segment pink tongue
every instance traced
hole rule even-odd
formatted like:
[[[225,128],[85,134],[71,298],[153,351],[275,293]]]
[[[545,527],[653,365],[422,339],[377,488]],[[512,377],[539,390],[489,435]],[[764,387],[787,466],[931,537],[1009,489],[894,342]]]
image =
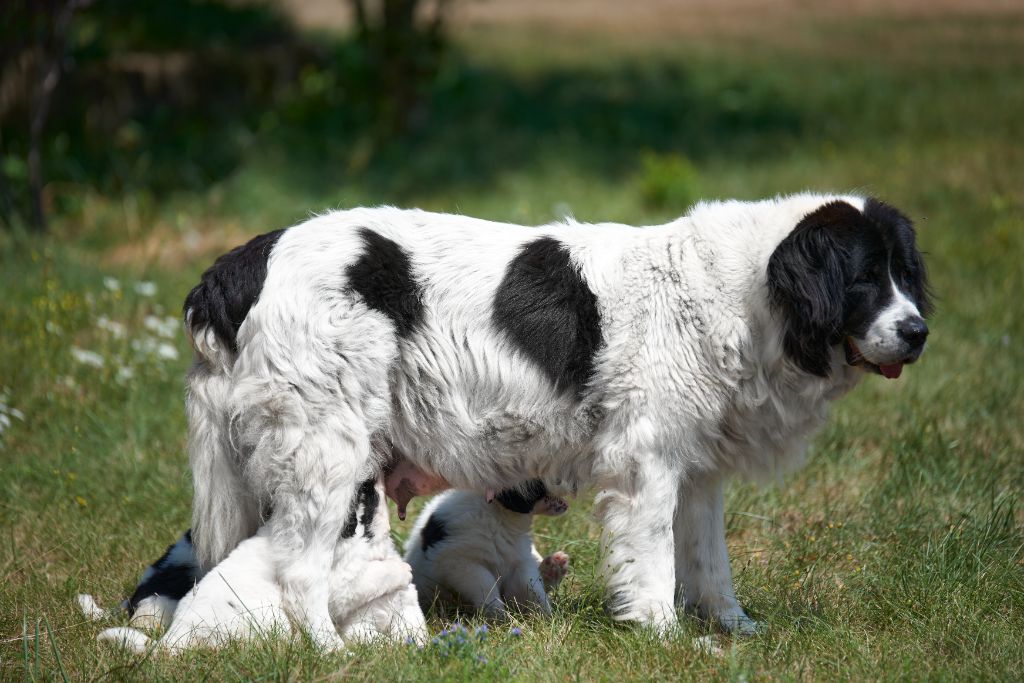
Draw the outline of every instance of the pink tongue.
[[[897,364],[885,365],[880,365],[879,368],[883,376],[889,379],[896,379],[901,375],[903,364],[898,362]]]

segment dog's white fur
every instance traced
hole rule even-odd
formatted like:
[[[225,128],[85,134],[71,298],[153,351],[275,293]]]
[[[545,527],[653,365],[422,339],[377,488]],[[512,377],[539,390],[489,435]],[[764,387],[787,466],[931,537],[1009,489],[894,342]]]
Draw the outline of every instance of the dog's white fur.
[[[593,485],[598,491],[595,509],[604,527],[605,568],[613,615],[663,629],[675,624],[677,603],[692,607],[732,629],[750,630],[753,626],[734,596],[724,534],[722,485],[729,475],[773,475],[800,463],[808,439],[824,420],[829,402],[851,389],[863,372],[844,364],[838,347],[828,379],[801,372],[783,352],[781,324],[770,309],[765,272],[771,253],[804,217],[830,201],[843,200],[863,212],[864,198],[804,194],[756,202],[700,203],[688,215],[668,224],[639,228],[624,225],[563,223],[530,228],[457,216],[387,208],[340,211],[314,218],[285,232],[273,248],[262,292],[239,329],[237,355],[209,328],[189,327],[197,354],[189,379],[188,405],[195,498],[193,523],[199,556],[204,565],[216,563],[256,528],[260,501],[274,500],[273,546],[287,610],[322,643],[335,641],[326,578],[358,473],[373,461],[371,439],[383,436],[423,470],[440,475],[455,487],[481,492],[537,477]],[[507,265],[523,245],[542,236],[553,236],[569,249],[573,263],[597,299],[604,342],[582,400],[560,391],[490,321],[494,297]],[[392,320],[363,301],[346,281],[346,267],[365,250],[357,230],[366,228],[396,243],[409,256],[422,291],[425,319],[411,335],[401,339]]]
[[[120,643],[139,654],[153,649],[175,654],[194,647],[219,647],[231,640],[247,640],[291,633],[291,625],[282,605],[281,587],[277,581],[269,526],[262,526],[256,535],[244,541],[201,580],[179,602],[162,598],[156,602],[162,611],[159,616],[167,630],[155,641],[136,628],[122,627],[107,629],[99,634],[98,640]],[[357,526],[354,536],[341,542],[329,580],[330,613],[335,626],[346,641],[367,642],[380,638],[399,642],[408,639],[422,643],[427,635],[425,620],[419,607],[410,567],[399,556],[389,535],[390,528],[382,485],[378,483],[378,506],[367,538],[361,524]],[[174,559],[177,564],[192,563],[191,546],[183,537],[172,549],[178,553]],[[86,615],[95,603],[80,596],[79,603]],[[133,617],[131,625],[144,628],[150,622]]]
[[[438,495],[422,510],[405,544],[405,558],[411,567],[421,606],[425,610],[436,602],[483,611],[487,616],[498,618],[506,614],[507,605],[551,615],[551,607],[547,592],[556,588],[568,567],[568,555],[559,552],[544,559],[534,545],[531,534],[533,514],[509,511],[497,501],[488,503],[484,497],[473,492],[453,490]],[[445,537],[424,550],[424,528],[429,520],[442,523]],[[562,508],[550,512],[558,515],[566,509]],[[537,507],[547,506],[547,502],[542,500]]]

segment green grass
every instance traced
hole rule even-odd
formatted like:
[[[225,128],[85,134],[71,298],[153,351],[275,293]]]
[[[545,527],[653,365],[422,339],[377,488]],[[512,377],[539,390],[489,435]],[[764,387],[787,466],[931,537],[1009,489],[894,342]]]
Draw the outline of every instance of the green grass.
[[[4,295],[0,303],[0,413],[22,411],[0,437],[0,677],[154,679],[496,679],[1010,679],[1024,671],[1024,456],[1024,185],[1024,67],[1012,17],[810,23],[799,47],[612,38],[605,41],[493,31],[464,36],[461,59],[435,85],[432,125],[389,147],[356,130],[332,130],[330,117],[314,116],[317,88],[276,104],[235,151],[233,163],[200,190],[101,192],[77,181],[60,190],[61,214],[49,239],[0,234]],[[187,526],[189,498],[182,382],[189,351],[180,331],[166,338],[147,326],[147,317],[176,316],[185,294],[216,253],[244,237],[302,219],[311,210],[385,201],[517,221],[544,221],[570,211],[582,219],[654,222],[682,212],[691,196],[752,198],[808,188],[876,193],[915,217],[939,301],[929,351],[896,383],[871,377],[838,404],[804,469],[779,486],[735,485],[728,496],[729,542],[739,599],[768,629],[744,641],[718,636],[724,657],[701,655],[688,642],[707,627],[685,618],[686,635],[663,643],[636,629],[612,624],[602,610],[596,529],[583,500],[564,518],[538,522],[541,550],[567,549],[575,570],[557,596],[553,620],[520,619],[521,637],[495,623],[486,641],[446,658],[437,647],[358,648],[350,657],[321,657],[303,643],[270,642],[140,662],[94,642],[98,627],[79,616],[73,596],[86,591],[112,606],[130,590],[142,568]],[[99,369],[74,360],[72,347],[99,353]],[[101,316],[125,326],[122,338],[98,326]],[[158,285],[153,297],[133,290],[140,279]],[[911,46],[886,53],[905,31]],[[178,351],[177,359],[160,356],[161,342]],[[121,289],[105,287],[104,277],[117,277]]]

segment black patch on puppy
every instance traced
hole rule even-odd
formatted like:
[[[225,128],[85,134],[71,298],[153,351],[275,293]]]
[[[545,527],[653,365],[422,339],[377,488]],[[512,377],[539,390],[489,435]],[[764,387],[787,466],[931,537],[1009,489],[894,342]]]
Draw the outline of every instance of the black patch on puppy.
[[[376,478],[371,478],[361,482],[358,486],[350,508],[349,514],[340,536],[345,539],[353,537],[360,522],[364,527],[364,537],[373,538],[373,533],[368,527],[375,516],[379,498],[375,488]]]
[[[133,615],[139,603],[146,598],[156,595],[175,600],[183,598],[196,583],[199,571],[192,547],[190,530],[185,533],[184,542],[180,539],[169,546],[161,557],[151,565],[153,572],[147,579],[139,584],[127,602],[128,615]],[[178,562],[172,561],[171,555],[177,545],[185,543],[187,548],[180,548]],[[181,561],[182,554],[189,559]]]
[[[424,553],[432,546],[443,541],[448,535],[445,523],[435,515],[431,515],[424,526],[421,535],[421,548]]]
[[[399,336],[406,337],[420,324],[423,318],[422,291],[414,276],[410,257],[397,243],[363,227],[359,232],[364,244],[364,250],[361,256],[346,269],[346,275],[352,287],[364,300],[369,307],[388,316],[396,326]]]
[[[259,236],[221,256],[203,273],[199,284],[194,287],[187,296],[183,307],[186,315],[191,311],[189,326],[193,331],[207,326],[212,327],[217,337],[237,353],[237,333],[248,312],[259,298],[267,273],[269,256],[285,229],[281,229]]]
[[[363,536],[368,539],[373,538],[374,534],[371,526],[375,517],[379,503],[379,495],[376,489],[376,479],[372,478],[365,481],[360,485],[359,494],[362,500],[363,511],[360,517],[360,522],[363,527]]]
[[[510,511],[523,514],[530,514],[537,502],[549,494],[542,480],[536,479],[527,482],[520,487],[503,490],[495,495],[495,500]]]
[[[892,281],[913,300],[923,316],[931,310],[923,260],[916,246],[914,230],[909,220],[895,209],[877,200],[867,199],[863,213],[845,201],[833,201],[805,216],[775,250],[769,259],[767,277],[770,300],[784,327],[783,345],[786,353],[798,367],[811,374],[828,377],[832,360],[832,348],[849,336],[861,337],[894,296]]]
[[[492,319],[495,326],[506,334],[522,352],[542,369],[559,391],[572,390],[577,397],[581,397],[592,374],[595,356],[603,343],[597,299],[571,261],[569,251],[555,238],[543,237],[526,244],[508,265],[503,279],[496,292]]]

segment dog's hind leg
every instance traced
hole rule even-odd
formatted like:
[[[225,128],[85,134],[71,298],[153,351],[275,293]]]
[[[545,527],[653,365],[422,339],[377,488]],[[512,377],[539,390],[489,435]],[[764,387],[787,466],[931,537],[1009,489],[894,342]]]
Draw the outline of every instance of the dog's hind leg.
[[[356,499],[356,484],[370,460],[370,437],[348,411],[336,408],[308,420],[294,447],[283,449],[290,457],[276,459],[269,465],[275,472],[262,478],[273,486],[270,496],[273,512],[270,522],[272,537],[271,549],[282,590],[284,607],[291,617],[320,646],[329,650],[343,647],[330,614],[330,578],[337,545]]]
[[[629,468],[632,472],[631,481],[622,481],[618,487],[605,487],[595,499],[595,510],[603,525],[604,572],[609,596],[609,611],[616,620],[635,621],[660,631],[667,631],[677,624],[673,599],[675,567],[674,563],[672,525],[679,477],[667,468],[659,466],[658,456],[649,454],[635,459]]]

